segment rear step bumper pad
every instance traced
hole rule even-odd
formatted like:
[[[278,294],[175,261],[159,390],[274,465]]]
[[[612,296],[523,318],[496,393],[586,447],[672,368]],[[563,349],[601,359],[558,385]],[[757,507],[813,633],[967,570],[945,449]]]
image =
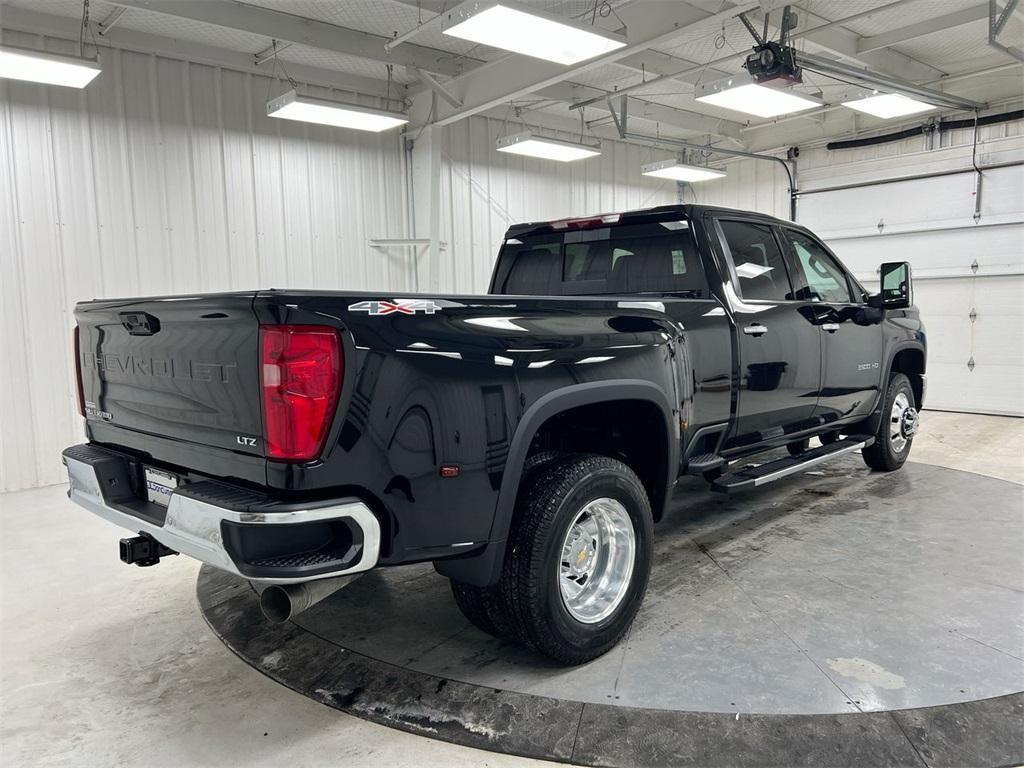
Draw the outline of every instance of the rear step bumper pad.
[[[119,455],[94,446],[82,445],[67,449],[63,454],[69,477],[69,499],[106,520],[136,533],[148,534],[168,548],[235,575],[268,584],[287,584],[368,571],[377,564],[380,548],[381,530],[377,518],[365,504],[355,499],[344,499],[330,505],[304,509],[290,505],[277,512],[269,505],[259,511],[233,509],[203,501],[188,494],[176,492],[171,495],[162,525],[119,509],[104,497],[99,476],[94,465]],[[256,578],[244,565],[241,570],[225,546],[222,523],[259,527],[266,526],[266,533],[271,536],[285,526],[326,521],[343,523],[360,529],[363,538],[357,561],[342,568],[301,575],[276,576],[263,570]]]

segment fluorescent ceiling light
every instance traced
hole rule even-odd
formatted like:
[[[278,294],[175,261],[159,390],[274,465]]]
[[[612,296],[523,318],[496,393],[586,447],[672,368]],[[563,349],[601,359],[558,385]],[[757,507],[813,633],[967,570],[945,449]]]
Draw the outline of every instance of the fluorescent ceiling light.
[[[935,109],[935,106],[909,98],[900,94],[878,94],[854,100],[842,102],[843,106],[884,119],[888,119],[915,114]]]
[[[621,36],[595,27],[576,24],[532,10],[523,9],[514,3],[503,0],[502,2],[476,2],[457,9],[450,15],[450,26],[444,29],[444,34],[505,50],[566,65],[578,63],[623,47],[627,44]]]
[[[267,103],[267,115],[271,117],[340,127],[373,132],[380,132],[407,123],[408,119],[404,114],[323,99],[298,95],[294,89]]]
[[[726,176],[725,172],[704,167],[686,164],[675,160],[665,160],[642,165],[641,169],[642,175],[688,182],[697,182],[720,178]]]
[[[822,105],[821,101],[785,88],[778,88],[761,85],[737,76],[698,87],[696,101],[765,118],[798,112]]]
[[[601,154],[597,146],[535,135],[529,131],[499,138],[496,145],[497,151],[565,162],[583,159]]]
[[[2,45],[0,49],[0,78],[5,78],[78,88],[83,88],[88,84],[102,71],[97,60],[37,51],[12,46]]]

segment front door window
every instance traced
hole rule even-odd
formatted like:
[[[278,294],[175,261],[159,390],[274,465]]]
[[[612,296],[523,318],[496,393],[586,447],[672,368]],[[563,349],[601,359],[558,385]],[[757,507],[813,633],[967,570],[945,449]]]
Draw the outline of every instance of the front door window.
[[[846,275],[833,258],[822,246],[802,233],[794,230],[785,230],[785,235],[792,245],[803,283],[797,292],[798,298],[827,303],[850,303],[852,299],[850,288]]]

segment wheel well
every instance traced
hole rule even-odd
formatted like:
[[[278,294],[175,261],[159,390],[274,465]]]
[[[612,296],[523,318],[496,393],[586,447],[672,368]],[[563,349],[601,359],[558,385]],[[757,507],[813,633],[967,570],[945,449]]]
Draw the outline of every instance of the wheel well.
[[[922,376],[925,371],[925,359],[923,351],[918,349],[905,349],[900,351],[895,355],[890,369],[891,373],[904,373],[910,381],[915,397],[915,402],[918,408],[922,407],[923,391],[923,385]]]
[[[628,465],[638,476],[647,492],[655,522],[661,518],[665,505],[667,463],[669,459],[667,427],[661,409],[653,402],[641,400],[615,400],[589,404],[568,409],[552,416],[543,423],[534,436],[527,457],[540,452],[552,450],[564,452],[601,454],[615,458]]]

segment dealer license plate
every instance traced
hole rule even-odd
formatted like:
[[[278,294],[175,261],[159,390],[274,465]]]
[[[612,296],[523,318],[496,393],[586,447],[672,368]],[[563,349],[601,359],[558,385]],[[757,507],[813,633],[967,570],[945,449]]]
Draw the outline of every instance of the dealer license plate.
[[[145,481],[148,501],[168,507],[170,499],[178,484],[178,479],[173,475],[145,467]]]

